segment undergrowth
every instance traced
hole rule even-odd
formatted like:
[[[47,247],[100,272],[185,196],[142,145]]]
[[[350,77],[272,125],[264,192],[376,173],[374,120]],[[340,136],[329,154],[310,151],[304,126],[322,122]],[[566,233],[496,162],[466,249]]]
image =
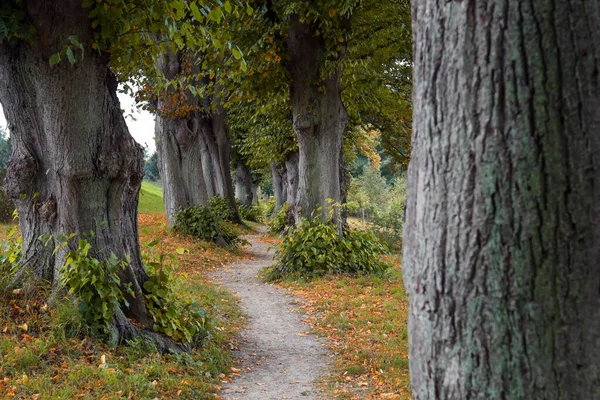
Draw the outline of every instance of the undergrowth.
[[[219,242],[223,241],[225,245],[236,245],[242,243],[232,223],[223,217],[222,212],[205,206],[194,206],[180,209],[175,216],[175,222],[173,226],[174,231],[202,240],[214,242]]]
[[[390,268],[390,264],[380,257],[388,251],[372,232],[358,229],[348,229],[343,236],[339,236],[337,228],[332,220],[324,221],[319,217],[300,219],[295,227],[288,232],[277,245],[275,255],[276,265],[267,270],[265,278],[271,281],[281,280],[286,277],[312,278],[329,274],[359,274],[380,273]]]
[[[79,304],[70,297],[58,298],[50,305],[45,302],[51,291],[50,285],[37,285],[37,290],[9,289],[4,285],[0,288],[4,293],[0,298],[0,377],[0,398],[55,399],[89,398],[106,399],[139,398],[218,398],[215,394],[232,365],[231,348],[235,346],[235,336],[242,319],[236,300],[231,294],[212,285],[203,278],[203,271],[218,263],[229,261],[235,256],[228,250],[203,242],[191,241],[168,232],[163,216],[150,218],[140,217],[140,228],[142,241],[160,240],[154,245],[156,252],[166,252],[175,256],[169,268],[158,265],[150,266],[149,271],[152,281],[158,287],[168,287],[171,293],[149,290],[155,295],[176,298],[180,304],[193,304],[195,310],[203,309],[211,323],[204,326],[205,331],[198,336],[204,345],[193,349],[190,354],[178,353],[158,354],[152,343],[140,339],[115,348],[94,337],[91,327],[79,309]],[[6,273],[10,273],[9,252],[4,251],[0,257],[0,280],[7,283]],[[18,252],[12,252],[13,257],[18,257]]]

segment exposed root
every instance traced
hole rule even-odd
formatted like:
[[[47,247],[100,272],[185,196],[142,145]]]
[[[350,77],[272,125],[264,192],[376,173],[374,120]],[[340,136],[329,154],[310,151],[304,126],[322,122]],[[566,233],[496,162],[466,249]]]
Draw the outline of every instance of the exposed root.
[[[115,337],[115,342],[119,344],[129,340],[133,340],[141,337],[148,340],[154,344],[160,353],[164,353],[172,351],[189,353],[191,350],[191,346],[178,344],[169,338],[165,336],[147,329],[141,328],[131,323],[120,308],[117,308],[114,313],[113,333]]]

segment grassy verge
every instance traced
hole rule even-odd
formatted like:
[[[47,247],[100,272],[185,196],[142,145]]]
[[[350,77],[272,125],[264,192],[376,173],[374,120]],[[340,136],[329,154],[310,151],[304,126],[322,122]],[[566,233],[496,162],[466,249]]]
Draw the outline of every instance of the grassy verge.
[[[153,351],[147,343],[140,341],[115,349],[87,336],[86,328],[79,318],[75,307],[68,301],[58,301],[56,307],[49,307],[44,303],[48,291],[10,293],[0,297],[0,398],[41,399],[174,399],[206,399],[217,398],[216,393],[232,365],[231,349],[236,346],[236,334],[243,321],[236,299],[230,294],[209,283],[204,273],[217,265],[243,257],[243,251],[230,251],[205,242],[193,241],[175,235],[167,231],[165,217],[157,214],[140,214],[140,237],[142,244],[158,238],[160,242],[155,251],[175,255],[173,273],[178,277],[176,285],[178,296],[192,299],[200,303],[212,320],[211,337],[206,346],[189,354],[172,354],[160,355]]]
[[[293,290],[296,295],[303,299],[303,310],[308,316],[307,321],[317,335],[326,337],[336,359],[333,373],[325,378],[328,398],[345,399],[411,399],[408,364],[407,315],[408,303],[400,276],[400,267],[397,260],[392,260],[395,266],[393,271],[383,276],[342,277],[338,276],[321,278],[309,282],[297,281],[285,281],[282,285]]]
[[[156,184],[147,181],[143,181],[140,193],[139,204],[139,213],[148,214],[164,214],[165,212],[163,199],[162,188]]]

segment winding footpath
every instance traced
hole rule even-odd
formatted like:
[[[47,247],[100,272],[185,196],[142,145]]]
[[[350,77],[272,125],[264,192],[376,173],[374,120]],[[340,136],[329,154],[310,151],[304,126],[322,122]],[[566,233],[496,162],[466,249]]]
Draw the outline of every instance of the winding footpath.
[[[302,322],[303,316],[293,310],[297,305],[296,299],[284,291],[262,281],[257,277],[257,273],[263,268],[272,264],[273,256],[267,251],[269,244],[260,241],[260,235],[252,235],[245,238],[249,241],[253,260],[245,260],[222,267],[212,274],[211,279],[236,294],[247,317],[247,326],[241,333],[238,354],[240,374],[233,382],[225,385],[220,395],[227,400],[271,400],[294,399],[318,399],[320,392],[315,381],[327,371],[328,352],[325,345],[312,335],[308,334],[309,326]]]

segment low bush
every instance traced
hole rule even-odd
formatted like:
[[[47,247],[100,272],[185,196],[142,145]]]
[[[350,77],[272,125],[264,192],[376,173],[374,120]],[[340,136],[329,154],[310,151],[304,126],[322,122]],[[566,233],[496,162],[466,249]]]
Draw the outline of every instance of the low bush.
[[[263,211],[261,206],[257,204],[256,205],[248,206],[242,204],[238,204],[238,208],[241,218],[248,221],[255,222],[261,222],[263,219]]]
[[[208,319],[205,310],[196,302],[182,301],[175,299],[174,284],[170,267],[164,254],[156,255],[152,249],[158,244],[157,240],[149,244],[149,251],[143,254],[143,260],[148,274],[148,278],[143,285],[148,310],[154,321],[153,330],[164,334],[181,343],[192,343],[196,345],[202,345],[209,338]]]
[[[119,260],[113,252],[105,262],[91,255],[92,245],[86,240],[80,237],[77,248],[69,250],[66,255],[64,264],[61,271],[62,284],[69,289],[69,293],[76,295],[79,313],[91,330],[92,334],[100,336],[107,335],[114,320],[114,310],[122,304],[128,306],[123,289],[128,293],[134,295],[130,284],[122,285],[119,275],[120,271],[128,264],[125,260]],[[68,238],[58,238],[60,243],[58,247],[65,247],[72,236]]]
[[[290,206],[288,203],[284,203],[271,217],[268,221],[268,229],[270,234],[279,234],[285,232],[289,228],[290,224],[289,218]]]
[[[263,203],[264,212],[263,210],[263,215],[267,218],[268,218],[272,217],[275,210],[276,204],[276,198],[272,197],[268,199]]]
[[[278,280],[287,276],[311,278],[323,275],[344,273],[355,274],[364,274],[385,271],[390,265],[381,259],[382,254],[387,253],[386,249],[372,232],[359,230],[348,230],[343,237],[339,237],[335,223],[331,221],[324,222],[319,217],[310,219],[302,219],[283,239],[276,249],[275,258],[278,263],[267,272],[267,280]]]
[[[179,210],[175,216],[175,222],[173,228],[176,232],[202,240],[216,242],[222,240],[229,245],[234,245],[240,242],[239,237],[228,223],[218,214],[212,209],[204,206],[197,206],[193,207],[189,207]]]
[[[230,221],[235,222],[235,212],[228,199],[220,196],[216,196],[209,199],[209,204],[210,208],[215,216],[222,220]]]

